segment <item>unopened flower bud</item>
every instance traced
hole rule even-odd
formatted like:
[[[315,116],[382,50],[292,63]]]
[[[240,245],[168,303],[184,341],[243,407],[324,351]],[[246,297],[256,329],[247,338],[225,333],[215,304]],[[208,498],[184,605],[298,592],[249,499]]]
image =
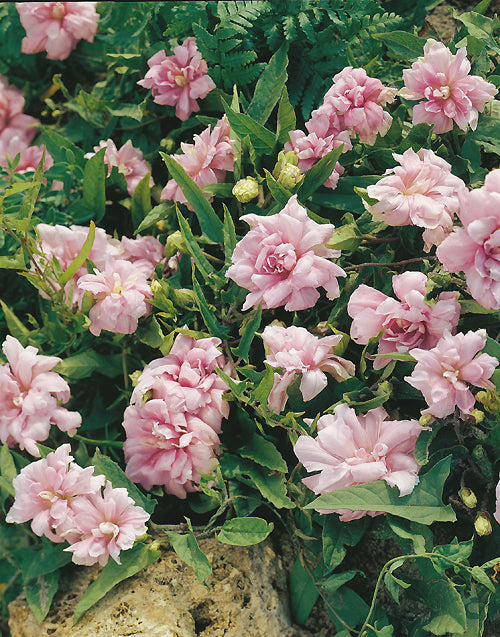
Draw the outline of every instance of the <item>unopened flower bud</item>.
[[[161,547],[161,541],[159,540],[155,540],[149,544],[148,548],[152,551],[158,551]]]
[[[492,529],[491,520],[489,514],[484,512],[478,514],[475,520],[474,524],[477,534],[481,536],[488,535],[492,533]]]
[[[135,387],[138,383],[140,377],[143,371],[137,370],[130,374],[129,373],[129,377],[132,383],[132,386]]]
[[[152,280],[154,281],[151,281],[150,286],[151,290],[153,293],[154,294],[160,290],[162,286],[161,285],[160,281],[156,280]]]
[[[470,416],[474,419],[475,424],[477,424],[481,423],[484,419],[485,415],[483,411],[476,409],[471,412]]]
[[[497,391],[493,389],[488,389],[485,391],[481,391],[476,394],[476,400],[481,403],[484,407],[487,412],[494,413],[500,411],[500,397]]]
[[[168,236],[165,247],[165,257],[168,259],[173,256],[177,254],[177,252],[188,253],[189,251],[187,247],[180,231],[176,231]]]
[[[477,504],[477,498],[473,491],[469,488],[465,487],[459,490],[459,496],[462,501],[468,508],[473,509]]]
[[[289,189],[293,188],[296,184],[300,182],[303,177],[303,174],[298,167],[290,163],[286,163],[282,169],[277,179],[278,183]]]
[[[247,177],[247,178],[239,180],[232,189],[232,193],[240,203],[246,203],[258,196],[259,189],[257,180],[252,177]]]
[[[430,425],[434,422],[435,418],[430,414],[422,414],[419,420],[419,424],[424,427],[426,427]]]
[[[170,153],[174,148],[174,141],[171,139],[167,137],[160,140],[160,146],[168,153]]]

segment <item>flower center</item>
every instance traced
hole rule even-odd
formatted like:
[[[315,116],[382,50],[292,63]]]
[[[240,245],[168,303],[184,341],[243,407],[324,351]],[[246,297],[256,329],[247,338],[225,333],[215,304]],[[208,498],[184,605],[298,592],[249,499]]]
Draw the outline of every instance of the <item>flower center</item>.
[[[15,397],[12,401],[15,406],[20,408],[23,402],[23,397],[20,393],[19,395]]]
[[[52,9],[52,14],[51,14],[53,19],[59,19],[59,20],[65,17],[66,13],[66,11],[64,3],[60,2],[56,2]]]
[[[111,291],[111,295],[120,295],[122,291],[122,285],[121,280],[119,274],[115,272],[114,274],[113,272],[114,281],[115,279],[114,285]]]
[[[105,537],[109,539],[114,538],[119,534],[120,528],[115,524],[111,522],[103,522],[99,524],[98,529],[93,529],[91,534],[95,537]]]
[[[352,102],[355,107],[359,107],[363,106],[365,102],[364,93],[364,87],[357,86],[352,89],[346,90],[345,96]]]
[[[181,75],[177,75],[174,77],[174,81],[177,86],[182,88],[188,85],[189,81],[184,75],[180,74]]]
[[[286,271],[291,271],[295,266],[297,259],[294,246],[290,242],[276,247],[273,253],[268,255],[262,267],[263,271],[268,274],[278,273],[282,273]]]

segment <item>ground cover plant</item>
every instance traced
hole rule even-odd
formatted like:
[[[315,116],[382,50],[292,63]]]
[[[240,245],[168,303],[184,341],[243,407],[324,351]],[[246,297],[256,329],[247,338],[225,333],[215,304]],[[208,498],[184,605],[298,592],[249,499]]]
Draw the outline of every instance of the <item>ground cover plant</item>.
[[[116,584],[159,558],[162,548],[172,548],[209,587],[211,566],[196,540],[212,534],[221,542],[246,547],[278,534],[292,545],[296,559],[289,579],[294,622],[303,626],[320,597],[339,636],[493,635],[499,620],[500,528],[500,321],[500,184],[499,19],[488,11],[488,0],[458,15],[454,39],[445,42],[425,21],[427,11],[439,2],[393,3],[370,0],[274,0],[270,2],[0,3],[0,258],[1,278],[0,467],[2,611],[22,591],[39,622],[49,613],[62,569],[99,563],[104,569],[77,604],[75,622]],[[382,561],[365,553],[379,542],[386,548]]]

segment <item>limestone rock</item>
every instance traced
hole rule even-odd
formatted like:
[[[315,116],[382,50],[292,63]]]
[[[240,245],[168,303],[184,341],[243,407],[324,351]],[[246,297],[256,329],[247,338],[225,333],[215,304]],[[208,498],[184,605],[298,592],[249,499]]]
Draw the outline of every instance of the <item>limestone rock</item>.
[[[214,539],[200,540],[200,547],[207,555],[213,567],[208,590],[196,580],[193,569],[184,564],[173,551],[163,553],[161,559],[131,578],[120,583],[82,617],[75,627],[71,624],[75,606],[89,584],[99,573],[98,567],[83,567],[63,576],[60,589],[53,602],[51,610],[43,624],[38,624],[22,595],[9,605],[11,637],[108,637],[123,636],[148,637],[298,637],[298,633],[291,624],[285,573],[269,542],[249,547],[236,547],[222,544]]]

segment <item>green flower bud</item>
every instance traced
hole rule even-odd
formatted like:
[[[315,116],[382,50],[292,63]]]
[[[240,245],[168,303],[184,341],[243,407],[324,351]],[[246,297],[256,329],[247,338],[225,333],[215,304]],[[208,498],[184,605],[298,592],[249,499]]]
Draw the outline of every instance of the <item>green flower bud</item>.
[[[173,256],[179,251],[183,253],[188,253],[189,251],[187,247],[180,231],[176,231],[168,236],[165,247],[165,254],[166,260]]]
[[[430,414],[424,414],[420,417],[419,422],[419,424],[424,427],[426,427],[430,425],[434,422],[435,418]]]
[[[476,400],[481,403],[484,407],[487,412],[494,413],[500,411],[500,397],[497,391],[493,389],[488,389],[485,391],[481,391],[476,394]]]
[[[239,180],[232,189],[232,193],[240,203],[246,203],[258,196],[259,188],[258,183],[256,179],[252,177],[247,177],[247,178]]]
[[[475,529],[478,535],[482,536],[491,534],[492,530],[491,519],[488,513],[484,512],[480,512],[477,516],[474,523]]]
[[[484,419],[485,415],[483,411],[476,409],[471,412],[471,416],[474,420],[475,424],[477,424],[481,423]]]
[[[156,280],[152,280],[150,286],[151,290],[153,293],[154,294],[160,290],[162,286],[161,285],[160,281]]]
[[[303,174],[298,167],[290,163],[286,163],[282,169],[277,179],[278,183],[289,189],[293,188],[296,184],[300,182],[303,177]]]
[[[465,487],[459,490],[459,496],[462,501],[468,508],[473,509],[477,504],[477,498],[473,491],[469,488]]]
[[[164,152],[170,153],[174,148],[175,144],[173,140],[167,137],[160,140],[160,146],[166,151]]]

